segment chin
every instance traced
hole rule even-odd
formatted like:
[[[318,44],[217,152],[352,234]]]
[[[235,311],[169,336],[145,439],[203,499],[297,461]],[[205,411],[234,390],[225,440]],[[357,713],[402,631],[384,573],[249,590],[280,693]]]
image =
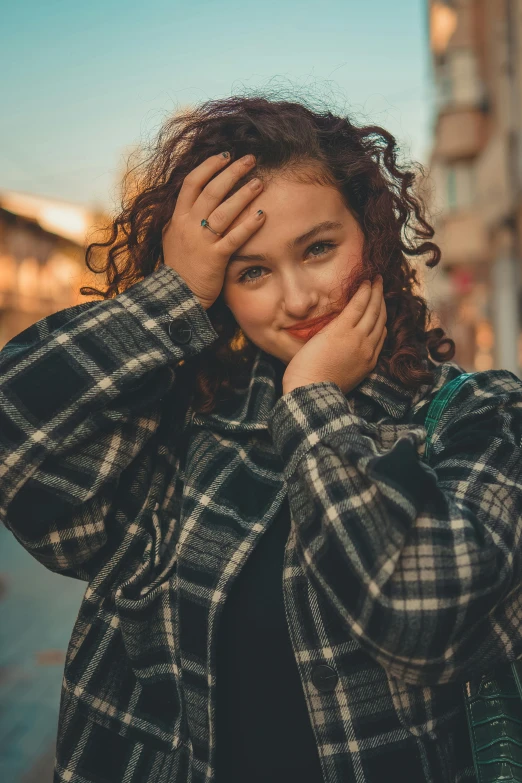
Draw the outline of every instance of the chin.
[[[284,364],[287,365],[291,360],[295,354],[295,352],[290,355],[286,352],[283,353],[280,349],[279,351],[266,351]]]

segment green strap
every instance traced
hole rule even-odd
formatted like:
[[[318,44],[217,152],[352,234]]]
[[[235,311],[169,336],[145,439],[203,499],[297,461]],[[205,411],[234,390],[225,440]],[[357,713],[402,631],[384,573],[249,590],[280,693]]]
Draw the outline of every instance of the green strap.
[[[522,781],[522,777],[519,748],[522,747],[522,731],[516,727],[520,721],[515,719],[514,715],[521,716],[520,700],[522,696],[522,660],[517,660],[508,665],[504,665],[493,673],[485,674],[481,679],[481,686],[478,691],[471,691],[471,682],[465,684],[463,693],[476,779],[484,783],[498,783],[502,780]],[[431,402],[425,419],[426,441],[424,460],[428,462],[428,457],[431,447],[431,437],[446,408],[453,396],[461,386],[473,373],[462,373],[440,389]],[[506,730],[506,718],[511,728]],[[480,744],[477,736],[480,731]],[[492,753],[491,748],[499,750]],[[505,686],[499,688],[499,683]]]
[[[431,450],[431,438],[436,426],[442,417],[444,411],[451,399],[460,387],[473,373],[464,372],[444,385],[436,394],[429,406],[424,425],[427,431],[424,459],[428,460]]]

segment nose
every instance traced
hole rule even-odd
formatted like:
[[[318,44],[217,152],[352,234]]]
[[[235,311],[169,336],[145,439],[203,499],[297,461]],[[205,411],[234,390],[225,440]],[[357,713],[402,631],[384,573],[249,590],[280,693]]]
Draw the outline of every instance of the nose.
[[[308,286],[302,285],[293,280],[285,288],[283,294],[284,309],[287,317],[298,320],[306,320],[313,317],[312,313],[316,311],[319,298],[318,294]]]

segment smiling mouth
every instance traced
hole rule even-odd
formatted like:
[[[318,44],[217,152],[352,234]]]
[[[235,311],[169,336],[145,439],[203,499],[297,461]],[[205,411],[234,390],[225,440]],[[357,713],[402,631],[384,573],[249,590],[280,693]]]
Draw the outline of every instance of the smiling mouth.
[[[317,326],[325,324],[327,321],[331,320],[335,317],[336,313],[329,313],[316,321],[309,324],[301,325],[297,325],[294,327],[288,327],[287,330],[290,331],[295,331],[308,330],[316,327]]]
[[[329,316],[311,326],[306,327],[294,328],[287,328],[286,331],[292,335],[299,338],[307,338],[313,336],[317,333],[331,321],[336,316],[332,314]]]
[[[310,324],[301,326],[297,325],[294,327],[287,327],[285,331],[309,331],[317,326],[321,326],[334,317],[334,314],[328,314],[319,320],[314,322]]]

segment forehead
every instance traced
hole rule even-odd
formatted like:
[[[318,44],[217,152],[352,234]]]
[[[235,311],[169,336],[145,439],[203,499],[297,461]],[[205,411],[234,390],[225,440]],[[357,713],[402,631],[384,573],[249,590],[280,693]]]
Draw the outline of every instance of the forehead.
[[[302,227],[303,232],[313,224],[326,220],[341,219],[348,211],[341,194],[334,186],[317,183],[304,183],[282,177],[278,177],[268,181],[265,185],[262,192],[248,203],[232,222],[227,231],[233,229],[248,217],[259,209],[264,209],[266,216],[263,227],[252,236],[264,233],[270,228],[272,233],[277,229],[286,225],[295,228]]]

